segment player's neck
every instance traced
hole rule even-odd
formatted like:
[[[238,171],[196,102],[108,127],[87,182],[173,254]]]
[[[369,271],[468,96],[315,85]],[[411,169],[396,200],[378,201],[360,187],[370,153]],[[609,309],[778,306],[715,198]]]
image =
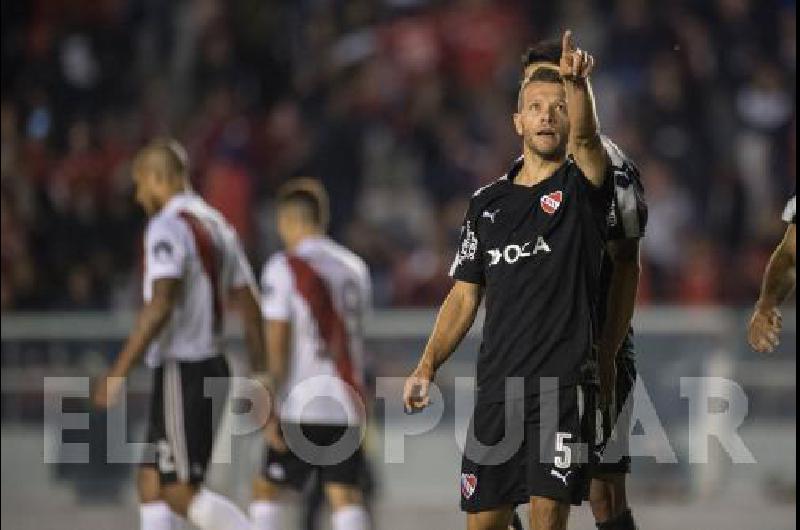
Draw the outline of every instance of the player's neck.
[[[522,167],[514,180],[515,185],[516,184],[530,187],[536,185],[552,176],[555,172],[564,162],[563,157],[556,159],[546,159],[538,155],[527,147],[525,147],[523,152],[524,162]]]
[[[164,193],[164,194],[161,198],[159,206],[157,211],[161,211],[171,200],[179,195],[190,192],[191,188],[187,186],[177,186]]]
[[[286,250],[290,253],[294,252],[303,242],[313,239],[319,238],[324,236],[324,234],[321,230],[309,228],[301,231],[295,234],[285,242]]]

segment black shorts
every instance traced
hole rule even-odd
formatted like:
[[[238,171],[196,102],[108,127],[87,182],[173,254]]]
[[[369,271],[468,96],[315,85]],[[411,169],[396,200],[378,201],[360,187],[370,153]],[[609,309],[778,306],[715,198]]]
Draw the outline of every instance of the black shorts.
[[[294,429],[296,434],[301,431],[308,445],[299,453],[292,450],[293,445],[287,441],[288,449],[284,452],[266,445],[263,461],[262,475],[265,480],[278,485],[287,486],[296,490],[302,490],[314,472],[321,483],[334,483],[360,487],[364,482],[366,466],[361,440],[361,428],[356,426],[325,424],[304,424],[283,422],[282,429],[285,437],[290,436],[289,430]],[[342,449],[335,454],[330,450],[333,445],[341,441]],[[353,443],[345,443],[346,436]]]
[[[168,360],[154,370],[154,381],[147,438],[150,448],[142,465],[157,467],[162,484],[179,483],[197,484],[203,482],[229,388],[229,368],[225,357],[221,355],[197,362]],[[205,383],[208,378],[219,378],[205,391]],[[213,390],[215,398],[205,396]]]
[[[577,505],[588,498],[588,464],[593,455],[596,386],[563,386],[556,391],[529,396],[524,399],[497,403],[477,403],[470,426],[473,437],[468,434],[461,470],[461,510],[471,513],[528,503],[531,497],[543,497]],[[506,424],[513,426],[523,426],[506,434]]]
[[[620,355],[617,359],[617,367],[615,393],[615,402],[612,408],[600,409],[597,421],[602,423],[602,431],[598,430],[598,435],[602,435],[595,448],[596,457],[600,460],[592,466],[592,475],[623,474],[629,474],[631,469],[631,461],[629,447],[629,437],[633,403],[628,401],[632,394],[637,375],[635,359],[632,355]]]

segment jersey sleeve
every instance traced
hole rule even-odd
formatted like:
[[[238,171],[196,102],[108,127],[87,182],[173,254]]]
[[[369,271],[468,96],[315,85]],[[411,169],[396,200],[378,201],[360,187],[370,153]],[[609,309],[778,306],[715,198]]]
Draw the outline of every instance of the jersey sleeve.
[[[648,213],[643,187],[638,169],[623,151],[608,137],[602,136],[602,142],[609,158],[613,190],[607,218],[608,240],[639,239],[645,235]]]
[[[796,224],[796,193],[788,202],[784,210],[782,217],[783,221],[789,224]]]
[[[644,195],[644,191],[638,171],[631,163],[627,163],[623,166],[613,168],[613,180],[614,184],[612,200],[607,219],[608,225],[608,240],[620,240],[639,239],[644,237],[648,218],[648,208]]]
[[[148,224],[145,236],[145,264],[148,275],[152,280],[163,278],[179,278],[183,276],[186,267],[187,255],[186,239],[179,220],[175,219],[156,217]]]
[[[270,259],[265,266],[261,277],[262,299],[261,305],[263,317],[267,320],[289,321],[291,314],[291,296],[294,280],[284,254],[277,254]]]
[[[462,225],[457,251],[450,270],[450,275],[453,279],[481,285],[485,282],[482,246],[477,233],[478,208],[474,197],[470,203]]]

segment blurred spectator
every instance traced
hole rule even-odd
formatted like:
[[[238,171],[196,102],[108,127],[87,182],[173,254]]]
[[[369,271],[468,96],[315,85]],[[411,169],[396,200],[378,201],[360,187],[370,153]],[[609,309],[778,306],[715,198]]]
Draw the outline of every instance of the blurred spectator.
[[[192,158],[192,178],[197,188],[238,227],[256,267],[276,248],[269,208],[275,189],[286,179],[300,175],[319,176],[330,190],[333,234],[353,246],[372,265],[377,305],[427,305],[439,302],[451,283],[447,275],[466,201],[471,191],[503,174],[520,147],[511,125],[521,52],[532,42],[572,26],[580,43],[598,56],[596,87],[605,129],[641,166],[651,209],[641,298],[648,303],[737,303],[751,300],[771,242],[780,236],[778,213],[795,180],[796,7],[794,0],[719,0],[661,3],[650,0],[566,0],[561,3],[474,0],[239,2],[208,0],[181,3],[116,0],[69,2],[42,0],[4,4],[2,22],[2,309],[103,309],[131,302],[140,268],[142,213],[132,204],[128,158],[150,136],[170,134],[185,142]],[[721,281],[717,272],[723,262],[730,281]]]

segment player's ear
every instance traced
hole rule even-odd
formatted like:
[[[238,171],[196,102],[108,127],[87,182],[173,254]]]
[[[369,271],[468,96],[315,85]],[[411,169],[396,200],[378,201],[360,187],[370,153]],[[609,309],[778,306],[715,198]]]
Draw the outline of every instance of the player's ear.
[[[520,136],[523,136],[522,117],[523,116],[519,113],[514,113],[513,116],[513,120],[516,133]]]

